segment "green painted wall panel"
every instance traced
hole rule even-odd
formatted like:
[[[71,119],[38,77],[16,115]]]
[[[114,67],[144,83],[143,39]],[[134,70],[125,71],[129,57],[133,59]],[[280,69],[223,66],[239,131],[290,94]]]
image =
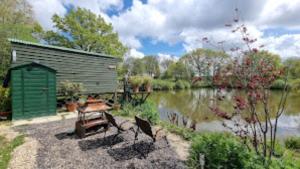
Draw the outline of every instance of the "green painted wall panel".
[[[50,67],[53,69],[57,70],[57,75],[56,73],[57,81],[56,86],[59,86],[59,83],[64,80],[70,80],[70,81],[83,83],[87,93],[98,93],[113,92],[117,86],[117,77],[116,70],[112,69],[108,69],[110,65],[115,66],[119,60],[117,58],[105,57],[96,56],[66,51],[45,48],[38,46],[27,45],[16,43],[12,43],[13,50],[16,50],[17,56],[16,62],[12,63],[12,66],[16,66],[37,61],[42,64]]]

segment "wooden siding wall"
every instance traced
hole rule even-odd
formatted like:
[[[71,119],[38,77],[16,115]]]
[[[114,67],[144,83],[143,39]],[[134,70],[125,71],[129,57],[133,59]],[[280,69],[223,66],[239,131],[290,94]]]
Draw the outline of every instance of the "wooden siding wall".
[[[117,58],[105,57],[97,56],[66,51],[61,50],[21,44],[16,43],[12,43],[12,50],[16,50],[17,60],[11,64],[13,67],[34,62],[35,61],[39,61],[39,63],[54,69],[57,71],[56,78],[58,88],[60,82],[64,80],[68,80],[79,83],[83,83],[86,93],[101,93],[112,92],[116,89],[117,85],[117,75],[115,69],[109,69],[110,65],[116,66],[119,60]]]

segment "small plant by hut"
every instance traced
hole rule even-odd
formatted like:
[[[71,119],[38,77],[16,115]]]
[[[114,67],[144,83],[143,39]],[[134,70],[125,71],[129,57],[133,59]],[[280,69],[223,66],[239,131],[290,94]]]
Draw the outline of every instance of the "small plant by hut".
[[[145,76],[143,79],[143,84],[145,88],[146,92],[151,92],[152,84],[152,78],[149,76]]]
[[[134,76],[130,77],[129,81],[132,86],[133,91],[134,93],[138,93],[139,92],[139,88],[143,83],[143,78],[140,76]]]
[[[78,105],[76,100],[79,96],[84,90],[83,84],[79,83],[69,82],[71,81],[67,80],[62,82],[61,81],[60,86],[59,93],[64,97],[65,101],[65,105],[68,111],[70,112],[74,112],[77,108]]]

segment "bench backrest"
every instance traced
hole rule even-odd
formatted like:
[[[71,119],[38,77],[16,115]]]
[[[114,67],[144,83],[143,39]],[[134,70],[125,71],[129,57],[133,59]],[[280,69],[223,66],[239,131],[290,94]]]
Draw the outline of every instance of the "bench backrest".
[[[140,118],[136,116],[135,115],[136,124],[142,131],[153,139],[154,139],[153,133],[152,132],[152,128],[149,122]]]
[[[118,128],[119,128],[119,127],[116,122],[114,117],[110,114],[106,112],[104,112],[107,119],[109,123],[110,123],[114,126]]]

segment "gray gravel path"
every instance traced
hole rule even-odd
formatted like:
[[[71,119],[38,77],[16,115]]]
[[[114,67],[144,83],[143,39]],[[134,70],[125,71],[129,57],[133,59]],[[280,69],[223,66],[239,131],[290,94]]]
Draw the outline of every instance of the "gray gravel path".
[[[148,169],[152,169],[156,168],[161,169],[177,169],[186,168],[183,162],[179,160],[176,153],[166,144],[165,140],[161,139],[151,146],[151,139],[147,136],[140,133],[134,149],[133,143],[134,135],[131,131],[125,132],[118,136],[112,144],[108,141],[117,133],[116,129],[111,127],[107,133],[106,139],[103,139],[104,133],[99,133],[80,140],[76,135],[67,134],[74,129],[75,121],[77,119],[69,119],[60,121],[47,123],[22,126],[15,128],[18,130],[37,140],[40,145],[37,154],[37,168],[42,169],[46,168],[83,169],[85,168],[90,169],[95,168],[99,169],[122,168],[135,169],[133,168]],[[147,147],[151,147],[148,150]]]

